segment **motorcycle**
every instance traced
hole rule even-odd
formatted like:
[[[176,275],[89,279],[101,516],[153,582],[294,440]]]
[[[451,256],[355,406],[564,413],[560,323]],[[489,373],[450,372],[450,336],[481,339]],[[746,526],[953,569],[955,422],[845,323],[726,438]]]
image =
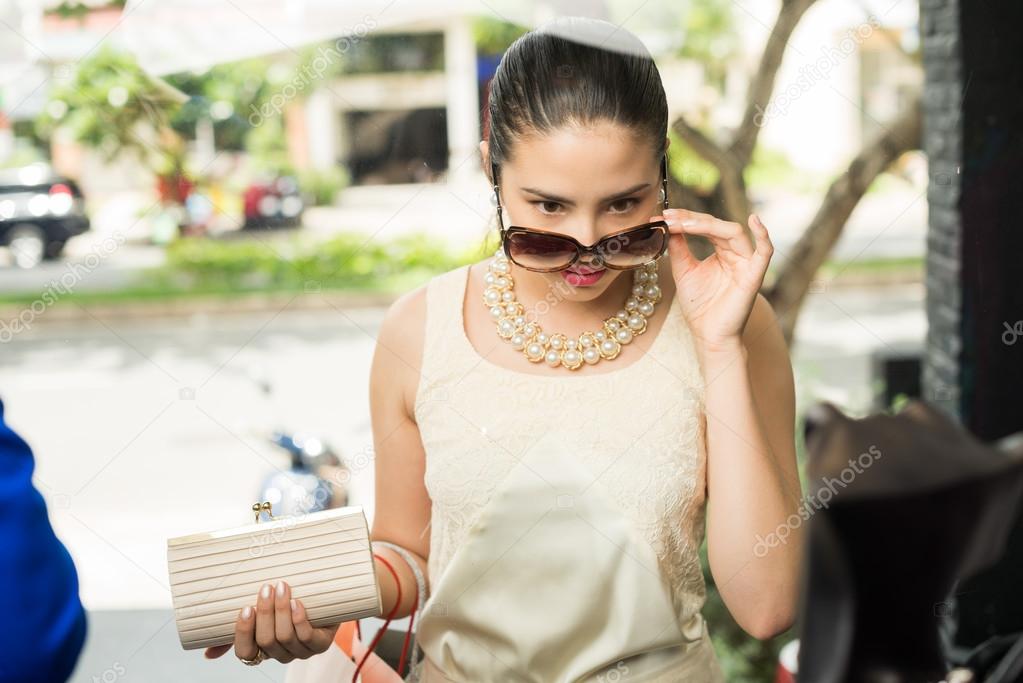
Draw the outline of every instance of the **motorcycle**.
[[[289,456],[287,469],[278,469],[267,474],[260,485],[258,500],[271,502],[273,516],[294,516],[348,505],[351,473],[337,452],[321,438],[307,432],[292,432],[278,427],[262,437]],[[250,375],[257,383],[263,395],[269,399],[273,394],[273,387],[267,378],[257,371],[250,371]]]

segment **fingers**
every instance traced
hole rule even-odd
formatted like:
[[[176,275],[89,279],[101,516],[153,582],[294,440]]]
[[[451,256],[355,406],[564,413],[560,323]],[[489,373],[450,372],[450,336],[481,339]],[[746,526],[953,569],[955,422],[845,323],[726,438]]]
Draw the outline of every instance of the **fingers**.
[[[680,274],[698,263],[698,259],[693,255],[683,234],[669,234],[668,251],[673,263],[680,264]]]
[[[333,641],[339,624],[331,627],[317,628],[313,627],[309,621],[307,612],[304,603],[299,599],[294,599],[293,620],[296,635],[301,642],[314,653],[326,651]]]
[[[774,253],[774,248],[766,228],[760,220],[759,216],[755,214],[751,214],[750,219],[750,228],[754,235],[756,241],[755,256],[765,268]]]
[[[278,643],[295,658],[307,658],[316,653],[306,646],[297,635],[293,620],[293,614],[291,592],[290,586],[285,581],[278,581],[275,593],[275,636]]]
[[[257,596],[255,609],[247,606],[240,611],[236,624],[234,645],[236,656],[243,659],[255,659],[260,648],[268,656],[285,664],[297,658],[304,659],[324,651],[331,645],[337,626],[326,628],[316,628],[309,622],[305,607],[300,600],[292,598],[291,588],[285,581],[278,581],[276,588],[268,584],[263,585]],[[206,649],[206,658],[219,657],[233,646],[225,645]]]
[[[743,258],[750,258],[754,252],[753,246],[741,225],[734,222],[721,220],[709,214],[690,211],[682,209],[668,209],[664,213],[671,232],[682,234],[686,233],[703,235],[707,237],[714,243],[715,247],[725,247],[731,250]]]
[[[232,648],[232,643],[224,645],[206,648],[204,655],[207,659],[214,659],[221,656]]]
[[[270,657],[285,663],[289,662],[295,657],[289,652],[277,641],[276,632],[276,604],[273,587],[269,584],[264,584],[257,598],[255,635],[256,644]]]
[[[258,650],[255,638],[255,633],[256,621],[254,611],[249,605],[240,610],[236,623],[234,647],[236,656],[241,659],[253,659],[257,656]]]

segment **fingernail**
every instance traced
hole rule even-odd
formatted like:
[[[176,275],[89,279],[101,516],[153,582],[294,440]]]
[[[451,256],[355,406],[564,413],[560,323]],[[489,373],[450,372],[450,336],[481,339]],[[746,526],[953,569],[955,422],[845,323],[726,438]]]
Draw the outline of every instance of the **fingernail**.
[[[296,601],[293,597],[290,602],[292,611],[295,612],[299,611],[298,610],[298,606]]]
[[[282,580],[278,582],[276,587],[277,597],[283,597],[285,592],[285,586]]]
[[[241,618],[244,620],[248,620],[252,614],[252,610],[251,606],[247,606],[242,609],[241,614]]]
[[[261,591],[261,596],[265,599],[269,598],[271,594],[271,586],[268,584],[264,584]]]

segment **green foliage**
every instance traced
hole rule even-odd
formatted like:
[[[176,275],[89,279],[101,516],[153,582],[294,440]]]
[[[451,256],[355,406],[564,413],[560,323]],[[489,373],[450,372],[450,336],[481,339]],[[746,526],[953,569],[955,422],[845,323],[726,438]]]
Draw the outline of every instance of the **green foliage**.
[[[284,121],[281,116],[272,116],[264,119],[261,124],[250,129],[246,135],[245,142],[246,149],[251,155],[252,165],[255,170],[274,173],[296,174],[289,159],[285,141]]]
[[[668,134],[670,144],[668,149],[669,173],[684,185],[707,192],[711,191],[718,182],[720,175],[716,167],[698,154],[679,136],[669,127]]]
[[[59,72],[46,110],[36,121],[37,131],[42,138],[51,136],[58,125],[70,130],[75,139],[98,150],[108,161],[127,150],[133,151],[146,163],[153,167],[174,167],[174,158],[178,153],[173,142],[159,135],[168,127],[170,114],[179,106],[169,93],[143,71],[131,56],[105,45],[97,53],[80,64],[74,74],[64,78]]]
[[[905,406],[911,399],[911,397],[905,393],[899,392],[893,397],[890,405],[885,412],[891,415],[895,415],[902,411]]]
[[[303,193],[312,198],[315,205],[332,205],[338,192],[348,185],[350,181],[350,175],[345,167],[337,166],[332,166],[327,169],[311,169],[300,172],[298,178],[299,185]]]
[[[754,149],[751,161],[744,171],[744,177],[748,187],[767,188],[780,188],[807,193],[821,193],[826,190],[829,180],[822,174],[797,168],[783,152],[758,144]]]
[[[168,247],[166,265],[151,274],[151,282],[166,288],[208,290],[238,290],[341,289],[366,290],[397,289],[430,274],[447,271],[471,260],[469,250],[457,253],[444,248],[430,235],[408,234],[387,243],[361,233],[344,233],[324,242],[312,244],[295,240],[270,242],[253,238],[224,241],[196,238],[178,240]]]
[[[186,72],[168,76],[167,82],[193,97],[172,118],[171,125],[182,137],[189,138],[194,136],[196,125],[200,118],[212,119],[214,124],[214,137],[217,148],[238,150],[244,147],[246,135],[252,127],[249,119],[254,111],[258,113],[260,105],[269,98],[280,84],[278,80],[286,77],[291,71],[286,67],[272,70],[266,58],[252,58],[228,64],[217,65],[202,73]],[[253,117],[257,122],[262,119]]]
[[[315,84],[303,82],[292,91],[284,87],[301,82],[291,61],[254,58],[213,67],[202,73],[185,72],[166,77],[165,84],[148,76],[138,65],[132,55],[106,46],[79,64],[74,73],[63,79],[60,71],[46,111],[35,122],[36,132],[41,139],[50,138],[58,126],[66,127],[77,141],[96,149],[109,161],[126,152],[135,152],[146,166],[163,175],[183,166],[184,140],[192,138],[199,119],[212,119],[216,146],[220,149],[246,149],[253,152],[257,169],[278,172],[294,172],[288,167],[282,111],[289,101],[281,95],[287,90],[292,98],[304,96]],[[183,105],[170,95],[171,88],[191,96]]]
[[[37,146],[29,144],[15,136],[15,146],[10,155],[0,161],[0,168],[17,168],[39,162],[45,162],[46,158]]]
[[[44,11],[48,14],[55,15],[64,18],[82,19],[92,11],[96,9],[107,8],[124,8],[126,4],[126,0],[107,0],[107,2],[99,6],[95,3],[87,4],[74,0],[64,0]]]
[[[473,20],[472,29],[478,53],[488,55],[495,55],[503,53],[514,41],[529,30],[527,27],[489,17],[478,17]]]
[[[679,51],[679,56],[692,59],[701,63],[706,69],[708,80],[720,88],[724,83],[726,65],[739,51],[741,37],[736,27],[731,3],[724,0],[691,0],[690,9],[685,19],[683,44]]]

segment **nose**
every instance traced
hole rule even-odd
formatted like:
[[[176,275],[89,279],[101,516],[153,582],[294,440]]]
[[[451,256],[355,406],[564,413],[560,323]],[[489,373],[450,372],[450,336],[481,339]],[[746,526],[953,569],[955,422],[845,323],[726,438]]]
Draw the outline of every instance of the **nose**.
[[[604,266],[602,257],[597,251],[590,249],[586,249],[582,254],[579,260],[579,263],[594,269],[600,269]]]
[[[601,256],[596,249],[596,245],[603,237],[598,221],[594,220],[590,220],[586,224],[581,232],[581,236],[578,238],[580,243],[586,246],[587,251],[584,251],[583,258],[589,258],[595,261],[599,261]]]

